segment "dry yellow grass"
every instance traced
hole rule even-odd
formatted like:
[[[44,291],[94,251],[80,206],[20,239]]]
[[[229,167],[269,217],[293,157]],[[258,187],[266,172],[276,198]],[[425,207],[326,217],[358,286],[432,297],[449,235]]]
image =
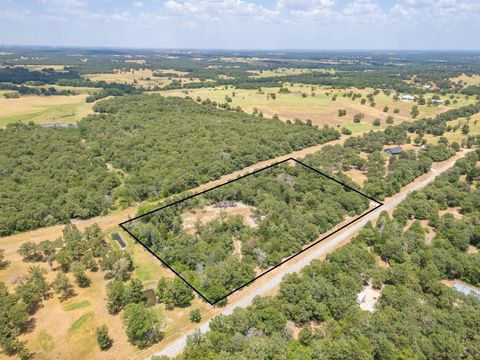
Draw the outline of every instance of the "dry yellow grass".
[[[403,121],[412,121],[410,113],[413,103],[392,100],[392,95],[388,96],[382,93],[375,96],[376,107],[372,107],[368,104],[362,105],[359,99],[354,101],[350,98],[342,95],[347,91],[326,89],[308,85],[292,84],[286,86],[291,93],[279,94],[279,88],[262,88],[262,91],[220,87],[183,90],[171,90],[159,92],[166,96],[178,96],[183,97],[187,95],[193,98],[209,99],[218,103],[225,103],[227,95],[233,101],[229,104],[234,108],[238,106],[248,113],[252,113],[256,109],[266,117],[277,115],[283,120],[293,120],[297,119],[304,120],[311,119],[314,124],[319,125],[344,126],[355,132],[364,131],[375,129],[372,124],[373,120],[377,118],[381,120],[380,128],[384,127],[387,116],[393,116],[396,123]],[[462,96],[457,99],[458,103],[450,106],[435,106],[419,105],[419,118],[433,116],[449,109],[474,102],[473,97],[467,100]],[[365,115],[360,124],[353,123],[353,116],[360,112]],[[353,92],[362,94],[363,97],[374,91],[370,89],[352,89]],[[339,108],[347,111],[347,115],[342,117],[337,116]],[[277,97],[274,101],[271,96],[272,92]],[[383,112],[385,105],[389,108],[387,112]],[[398,109],[399,113],[394,113],[393,109]],[[336,95],[336,100],[332,101],[333,95]],[[426,95],[427,100],[432,95]]]
[[[15,99],[6,99],[2,96],[0,99],[0,127],[4,127],[9,123],[20,121],[27,122],[32,121],[38,124],[55,122],[68,123],[74,123],[92,112],[93,103],[86,103],[87,94],[78,94],[80,95],[62,96],[43,96],[33,95],[25,96]]]
[[[462,81],[464,84],[471,85],[480,85],[480,75],[476,75],[468,76],[464,74],[461,75],[461,76],[450,78],[451,81],[456,82]]]
[[[158,86],[162,87],[171,83],[173,79],[182,81],[183,82],[193,82],[200,81],[197,79],[191,79],[183,77],[169,79],[168,75],[159,77],[160,76],[153,76],[154,72],[163,74],[174,73],[181,76],[184,76],[189,73],[172,70],[157,70],[143,69],[135,70],[137,69],[123,70],[118,69],[113,73],[85,74],[84,77],[94,81],[105,81],[109,83],[115,82],[120,83],[125,83],[138,86],[151,87]]]
[[[327,70],[323,69],[317,69],[295,68],[279,68],[274,70],[254,70],[248,71],[253,75],[251,76],[255,78],[272,77],[278,76],[297,75],[314,72],[331,73],[336,72],[332,69]]]

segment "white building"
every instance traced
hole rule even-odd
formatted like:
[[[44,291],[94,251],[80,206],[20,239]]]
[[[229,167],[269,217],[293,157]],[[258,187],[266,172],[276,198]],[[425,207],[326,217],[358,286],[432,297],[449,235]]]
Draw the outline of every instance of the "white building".
[[[401,101],[414,101],[414,96],[410,95],[402,95],[400,98]]]
[[[477,288],[471,285],[466,283],[459,280],[455,280],[453,288],[455,290],[462,293],[467,296],[471,295],[475,296],[480,299],[480,289]]]

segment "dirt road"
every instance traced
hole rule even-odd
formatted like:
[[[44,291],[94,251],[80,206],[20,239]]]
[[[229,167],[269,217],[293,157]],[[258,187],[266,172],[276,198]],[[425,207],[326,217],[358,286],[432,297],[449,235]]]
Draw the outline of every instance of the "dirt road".
[[[216,180],[201,185],[196,188],[189,190],[193,193],[203,191],[219,185],[251,172],[291,157],[297,158],[301,158],[308,154],[312,154],[317,152],[323,147],[327,145],[334,145],[343,143],[346,137],[323,144],[316,145],[263,161],[225,175]],[[55,226],[47,227],[0,238],[0,248],[5,249],[5,256],[12,261],[21,260],[21,257],[16,253],[19,247],[24,241],[40,242],[44,240],[54,240],[62,235],[63,225],[57,225]],[[88,226],[97,223],[103,231],[114,229],[120,223],[128,219],[129,216],[133,217],[137,214],[138,204],[119,211],[115,211],[107,215],[95,217],[87,220],[72,221],[79,229],[83,229]]]
[[[272,293],[279,286],[281,281],[284,276],[290,273],[297,272],[307,265],[313,260],[322,257],[348,242],[367,222],[376,220],[382,211],[387,211],[391,213],[396,206],[405,199],[410,192],[418,190],[430,183],[439,175],[454,165],[455,161],[464,156],[472,150],[463,150],[450,159],[443,162],[435,163],[430,171],[417,179],[405,187],[397,194],[385,200],[384,205],[343,229],[331,237],[325,240],[303,253],[295,259],[284,264],[271,273],[273,274],[268,277],[268,281],[261,279],[246,289],[242,290],[239,295],[235,296],[235,301],[229,300],[232,303],[217,313],[219,314],[228,315],[232,313],[235,308],[248,306],[256,296],[267,295]],[[180,353],[184,347],[188,336],[195,330],[191,328],[189,331],[185,331],[182,336],[171,342],[155,355],[161,355],[174,356]],[[202,332],[207,332],[210,320],[197,327]]]

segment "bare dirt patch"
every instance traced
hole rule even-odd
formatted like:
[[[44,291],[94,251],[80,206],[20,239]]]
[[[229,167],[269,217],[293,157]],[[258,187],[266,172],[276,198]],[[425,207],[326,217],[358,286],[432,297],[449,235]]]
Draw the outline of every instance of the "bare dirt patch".
[[[467,248],[467,253],[470,254],[477,254],[479,250],[478,249],[478,248],[472,245],[469,245],[468,250]]]
[[[362,170],[352,169],[345,172],[344,173],[351,179],[356,183],[361,186],[363,186],[363,185],[367,179],[367,177]]]
[[[460,212],[461,208],[459,207],[450,207],[445,210],[440,210],[439,213],[440,218],[446,214],[452,214],[455,219],[460,220],[464,217],[463,216]]]
[[[234,202],[228,206],[208,205],[201,209],[198,209],[182,214],[183,227],[187,232],[192,233],[195,231],[197,224],[205,225],[213,220],[224,219],[238,215],[242,216],[245,225],[253,227],[259,226],[254,214],[255,209],[256,208],[239,202]]]
[[[379,298],[381,294],[382,289],[374,289],[370,281],[368,285],[364,286],[363,290],[358,294],[362,294],[363,300],[359,305],[362,310],[372,312],[375,310],[375,305]]]

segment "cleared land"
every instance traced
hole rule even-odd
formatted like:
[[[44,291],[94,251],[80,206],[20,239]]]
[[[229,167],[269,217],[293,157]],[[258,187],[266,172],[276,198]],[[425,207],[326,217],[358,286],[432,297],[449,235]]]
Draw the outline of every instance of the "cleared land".
[[[335,90],[296,84],[286,86],[290,93],[279,93],[280,88],[264,88],[260,91],[220,87],[183,90],[175,90],[161,91],[161,95],[183,97],[187,95],[194,99],[198,97],[202,100],[209,99],[218,103],[225,103],[227,97],[231,99],[230,106],[235,109],[238,105],[246,113],[262,112],[265,117],[272,117],[276,115],[283,120],[292,120],[299,119],[303,121],[310,119],[314,125],[344,126],[355,133],[372,129],[385,128],[387,116],[393,116],[395,123],[413,120],[410,114],[414,102],[393,101],[393,95],[387,96],[382,92],[375,96],[375,107],[370,106],[368,102],[364,105],[360,104],[360,99],[353,100],[343,95],[351,91],[358,93],[365,97],[374,91],[370,89],[361,89]],[[474,103],[474,96],[467,99],[463,96],[458,96],[456,104],[434,106],[418,105],[419,113],[417,118],[430,117],[451,109]],[[353,116],[359,113],[364,114],[364,118],[358,123],[353,123]],[[381,126],[372,126],[373,119],[381,119]],[[338,116],[338,109],[346,110],[347,116]],[[431,98],[432,94],[426,94],[425,99]],[[388,106],[388,112],[383,111],[385,106]],[[449,96],[443,96],[442,100],[447,100]],[[272,99],[271,93],[275,94],[275,100]],[[394,109],[398,109],[400,113],[394,113]],[[331,100],[336,94],[336,101]]]
[[[272,70],[253,70],[248,72],[252,74],[252,77],[256,78],[273,77],[278,76],[297,75],[301,74],[317,72],[326,73],[335,73],[334,69],[329,70],[321,69],[317,69],[295,68],[280,68]]]
[[[18,121],[27,122],[32,121],[38,124],[49,123],[74,123],[94,111],[92,110],[94,103],[86,103],[87,94],[83,94],[66,96],[43,96],[35,95],[23,96],[19,98],[7,99],[0,92],[0,127],[4,127],[9,123],[13,123]]]
[[[168,85],[175,79],[184,83],[191,82],[196,82],[200,80],[196,79],[190,79],[182,76],[188,73],[171,70],[155,70],[153,71],[149,69],[133,70],[135,69],[127,70],[119,70],[119,69],[112,73],[86,74],[83,76],[93,81],[104,81],[108,83],[124,83],[137,86],[150,87],[158,86],[161,87]],[[169,77],[168,73],[180,75],[180,77]],[[154,73],[158,73],[165,74],[165,76],[154,76]]]
[[[480,85],[480,75],[476,75],[468,76],[464,74],[462,75],[454,78],[450,78],[451,81],[456,82],[462,81],[464,84],[471,85]]]

